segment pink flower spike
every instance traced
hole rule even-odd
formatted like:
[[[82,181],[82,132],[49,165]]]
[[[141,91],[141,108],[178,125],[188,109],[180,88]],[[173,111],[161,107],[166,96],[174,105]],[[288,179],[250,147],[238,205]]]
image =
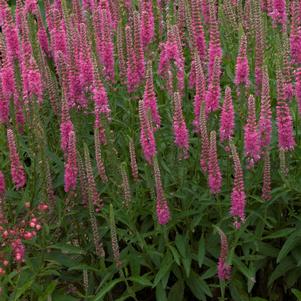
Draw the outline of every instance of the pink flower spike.
[[[8,141],[9,153],[11,169],[11,174],[14,185],[15,183],[16,189],[24,188],[23,187],[25,186],[26,182],[26,178],[24,169],[20,161],[16,146],[14,133],[11,129],[7,129],[7,137]]]
[[[179,147],[178,148],[184,153],[180,155],[185,159],[188,158],[189,140],[188,132],[185,121],[183,116],[182,107],[182,100],[180,95],[177,91],[174,94],[174,109],[173,124],[173,128],[175,140],[175,144]]]
[[[141,4],[141,36],[142,44],[145,49],[152,40],[154,36],[154,17],[153,12],[152,1],[148,0],[143,0]]]
[[[68,146],[67,163],[65,163],[64,187],[65,192],[76,189],[78,170],[77,166],[76,153],[76,140],[74,131],[70,131],[69,136]]]
[[[220,39],[220,35],[218,22],[216,14],[216,8],[214,2],[210,2],[210,36],[209,47],[209,51],[208,56],[209,54],[208,73],[208,79],[211,80],[211,77],[213,73],[216,57],[218,57],[221,62],[222,55],[222,51]]]
[[[69,135],[71,131],[74,131],[74,129],[72,121],[70,119],[69,110],[67,106],[66,102],[63,98],[62,100],[62,116],[60,128],[61,140],[61,149],[65,152],[63,153],[67,153],[68,149],[68,147]]]
[[[200,131],[199,130],[200,122],[200,112],[202,103],[204,103],[205,99],[206,83],[206,79],[203,70],[201,62],[199,57],[196,53],[195,56],[195,64],[196,84],[196,93],[194,99],[194,119],[193,124],[196,132]]]
[[[230,211],[231,215],[234,219],[234,226],[238,229],[240,228],[241,224],[245,222],[245,209],[246,197],[244,187],[243,172],[240,161],[235,145],[231,142],[230,145],[234,166],[234,183],[231,195],[231,209]]]
[[[217,132],[213,131],[210,134],[210,147],[209,152],[208,173],[208,183],[210,190],[212,194],[216,194],[220,193],[222,184],[222,175],[219,167],[217,155],[216,138],[216,133]]]
[[[228,264],[226,262],[228,254],[228,243],[227,238],[225,234],[222,230],[219,229],[220,241],[221,242],[220,255],[218,261],[218,275],[219,279],[223,281],[225,280],[229,280],[231,276],[231,266]]]
[[[4,175],[0,170],[0,201],[1,203],[1,198],[4,194],[6,189],[5,183],[5,179]]]
[[[261,147],[266,149],[269,145],[271,140],[272,128],[272,116],[270,99],[270,95],[269,78],[267,68],[265,68],[263,73],[261,102],[261,108],[259,122],[259,128]]]
[[[236,65],[235,81],[234,81],[236,85],[242,85],[249,86],[249,68],[247,54],[247,39],[245,34],[243,34],[241,38],[240,45],[239,53],[237,58]]]
[[[292,63],[297,64],[301,64],[301,37],[300,16],[301,12],[300,9],[300,5],[298,1],[292,1],[292,17],[290,35],[290,50]]]
[[[277,23],[283,26],[286,24],[287,20],[286,5],[286,1],[284,0],[271,0],[272,2],[272,12],[269,13],[269,14],[275,23],[278,24]]]
[[[155,159],[154,162],[154,171],[156,191],[156,207],[158,223],[161,225],[164,225],[168,223],[171,217],[170,216],[170,212],[167,200],[165,199],[162,184],[160,171],[157,159]]]
[[[285,99],[283,87],[283,77],[281,72],[277,70],[277,87],[278,85],[277,94],[276,119],[277,123],[278,135],[278,142],[279,148],[285,151],[293,150],[296,145],[293,132],[293,122],[290,110],[287,102]]]
[[[161,120],[158,110],[157,103],[157,101],[155,93],[153,79],[152,62],[150,61],[149,60],[147,68],[146,83],[144,92],[144,96],[143,100],[145,109],[146,111],[150,110],[151,116],[156,129],[160,128]]]
[[[296,99],[298,106],[300,116],[301,114],[301,67],[299,67],[295,72],[295,82],[296,80],[295,89],[295,93]]]
[[[146,160],[150,165],[153,163],[153,159],[156,153],[156,144],[153,130],[148,116],[149,116],[147,111],[146,111],[142,100],[140,100],[139,103],[139,108],[140,130],[140,141],[144,156]]]
[[[253,96],[254,95],[250,95],[248,99],[248,115],[247,122],[244,128],[244,142],[245,154],[247,158],[249,168],[252,168],[256,162],[260,159],[260,153],[261,149],[260,144],[260,138],[259,134],[257,130],[256,113],[255,100]]]
[[[198,6],[198,0],[192,0],[192,4],[191,2],[192,8],[192,25],[193,33],[194,45],[196,46],[199,56],[202,61],[206,59],[206,42],[203,27],[201,21],[200,10]]]
[[[208,114],[211,112],[217,111],[219,109],[220,91],[220,84],[221,64],[220,59],[217,55],[215,58],[212,77],[209,79],[209,83],[208,88],[205,99],[206,107],[206,113]]]
[[[233,105],[231,92],[231,88],[227,86],[225,90],[225,94],[224,101],[222,108],[220,123],[220,140],[221,142],[230,140],[234,133],[235,122],[235,118]]]

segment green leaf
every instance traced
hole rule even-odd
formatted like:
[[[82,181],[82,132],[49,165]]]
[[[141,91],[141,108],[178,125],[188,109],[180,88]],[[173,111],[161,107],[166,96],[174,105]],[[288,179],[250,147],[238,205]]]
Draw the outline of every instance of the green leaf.
[[[154,287],[158,286],[157,285],[164,276],[169,272],[171,267],[173,263],[172,257],[171,256],[168,252],[162,261],[161,265],[160,263],[160,268],[154,280],[153,288]]]
[[[188,244],[186,237],[182,236],[184,235],[177,234],[176,236],[175,243],[178,250],[181,256],[184,258],[186,257],[186,248]]]
[[[293,234],[289,236],[287,240],[286,240],[279,253],[277,259],[277,263],[281,262],[282,259],[287,256],[288,253],[292,250],[293,250],[296,245],[297,245],[298,241],[296,238],[299,236],[300,236],[300,230],[293,233]]]
[[[233,263],[238,270],[244,275],[245,275],[248,280],[253,280],[255,283],[254,275],[255,277],[255,271],[254,271],[246,266],[237,256],[234,256],[233,261]]]
[[[180,301],[184,300],[184,284],[182,280],[178,280],[172,287],[169,293],[168,297],[168,301]]]
[[[280,277],[284,276],[288,271],[294,268],[295,268],[296,265],[294,261],[291,257],[286,257],[286,258],[281,261],[281,262],[275,269],[270,276],[268,283],[269,286],[273,284],[274,281]]]
[[[212,294],[209,287],[205,281],[197,274],[193,271],[192,271],[190,276],[186,281],[187,284],[191,290],[194,295],[201,300],[207,299],[206,298],[204,294],[205,294],[210,297],[212,297]]]
[[[80,264],[80,265],[73,266],[68,269],[70,271],[77,270],[81,270],[81,271],[85,270],[97,272],[100,272],[100,270],[94,267],[84,264]]]
[[[297,301],[301,301],[301,291],[300,291],[296,289],[293,289],[291,290],[293,294],[297,297]]]
[[[97,294],[93,300],[92,298],[92,301],[96,301],[103,300],[103,297],[112,290],[115,286],[117,284],[123,281],[122,279],[116,279],[114,280],[109,282],[105,285],[103,287]]]
[[[175,261],[177,264],[178,265],[180,266],[180,256],[177,250],[171,245],[169,245],[169,247],[173,255],[173,257]]]
[[[72,254],[79,254],[83,255],[87,253],[79,247],[68,244],[59,243],[51,246],[50,247],[50,248],[57,249],[61,250],[63,253]]]
[[[284,237],[288,237],[288,235],[292,233],[292,232],[296,230],[295,228],[286,228],[282,229],[271,234],[267,236],[263,237],[263,239],[272,239]]]
[[[11,300],[15,301],[20,300],[20,297],[29,289],[30,289],[34,281],[34,279],[32,279],[28,281],[20,287],[15,290],[14,292],[13,299]]]
[[[156,300],[159,301],[167,301],[167,299],[165,290],[162,285],[161,282],[156,286]]]
[[[39,298],[39,301],[43,301],[46,300],[48,296],[51,296],[56,287],[58,283],[58,281],[51,281],[50,283],[45,290],[44,294]]]
[[[197,255],[198,263],[199,267],[201,267],[203,263],[205,256],[205,241],[202,237],[199,242],[198,257]]]
[[[147,275],[143,275],[145,276],[129,277],[128,280],[129,280],[139,284],[145,287],[152,287],[152,283],[147,277]]]

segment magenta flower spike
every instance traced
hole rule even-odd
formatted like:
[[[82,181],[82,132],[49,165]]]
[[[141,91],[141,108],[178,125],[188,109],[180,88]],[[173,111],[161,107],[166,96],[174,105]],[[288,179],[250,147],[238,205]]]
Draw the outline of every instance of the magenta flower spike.
[[[201,0],[201,9],[203,18],[205,23],[208,24],[209,24],[210,20],[210,13],[209,4],[209,0]]]
[[[210,147],[208,134],[207,127],[207,123],[205,109],[205,103],[201,105],[200,118],[200,129],[201,145],[200,164],[201,169],[203,173],[203,174],[207,174],[208,170],[209,153],[209,149]]]
[[[241,224],[245,222],[245,208],[246,198],[244,186],[243,172],[240,161],[235,145],[231,142],[230,144],[232,156],[233,157],[234,169],[234,182],[231,195],[231,206],[230,213],[231,215],[234,219],[234,224],[235,228],[239,229],[241,225]]]
[[[38,11],[38,7],[37,0],[26,0],[25,3],[25,12],[27,13],[36,14]]]
[[[298,106],[300,116],[301,114],[301,67],[300,67],[296,69],[295,74],[295,83],[296,81],[295,88],[295,93],[296,99]]]
[[[12,63],[10,63],[8,59],[5,59],[4,64],[1,70],[0,71],[2,87],[2,90],[3,96],[9,104],[9,102],[10,100],[16,92],[15,80],[15,76],[13,67]]]
[[[159,113],[157,105],[157,101],[155,93],[153,79],[152,62],[150,61],[149,60],[147,68],[146,83],[144,92],[144,96],[143,100],[145,109],[147,112],[148,110],[151,112],[152,122],[153,122],[155,127],[154,129],[156,129],[160,128],[161,123],[161,119]]]
[[[164,225],[168,223],[171,217],[169,208],[168,203],[164,195],[164,192],[162,184],[160,171],[157,159],[155,159],[154,162],[154,174],[155,178],[156,198],[156,209],[158,222],[160,225]]]
[[[217,132],[213,131],[210,134],[210,146],[209,151],[208,172],[208,183],[210,190],[212,194],[216,194],[220,193],[222,184],[222,176],[218,162],[217,154],[216,139],[216,133]]]
[[[260,140],[262,149],[266,148],[270,145],[272,132],[272,116],[270,99],[270,95],[269,78],[267,68],[264,69],[263,76],[262,90],[261,101],[261,106],[259,122],[259,126]]]
[[[206,79],[203,70],[201,62],[199,57],[198,54],[195,54],[195,64],[196,84],[196,93],[194,99],[194,119],[193,123],[195,131],[197,132],[199,131],[200,123],[200,116],[201,106],[204,101],[205,103],[206,83]]]
[[[143,80],[145,77],[145,61],[143,47],[140,31],[141,33],[141,24],[140,15],[138,11],[135,11],[134,14],[134,49],[136,57],[136,63],[137,73],[139,77],[139,82]]]
[[[231,92],[231,88],[227,86],[225,90],[225,95],[223,104],[222,109],[220,121],[220,141],[222,142],[226,141],[230,141],[234,133],[235,123],[235,116]]]
[[[75,131],[74,130],[73,124],[70,118],[69,111],[65,100],[63,98],[62,101],[62,115],[60,127],[61,141],[61,148],[65,154],[67,153],[68,149],[69,135],[71,131]]]
[[[0,171],[0,201],[1,203],[1,199],[4,194],[6,190],[5,180],[4,173],[3,175],[2,171]]]
[[[107,93],[105,89],[101,80],[97,78],[94,82],[92,92],[95,108],[95,116],[99,116],[102,114],[109,120],[110,120],[111,114]]]
[[[156,153],[156,144],[153,130],[150,123],[148,111],[147,112],[144,106],[143,101],[144,100],[140,100],[139,103],[139,108],[140,130],[140,141],[144,156],[147,162],[151,165],[153,162],[154,157]]]
[[[14,22],[13,21],[10,9],[6,3],[5,8],[1,8],[1,10],[0,15],[1,13],[4,19],[3,22],[3,32],[6,45],[6,51],[8,60],[12,63],[13,63],[13,61],[19,58],[20,51],[19,46],[19,41],[17,29]]]
[[[300,18],[301,20],[300,14],[301,16],[300,6],[298,1],[292,1],[292,17],[290,35],[290,50],[292,63],[297,64],[301,64],[301,22]]]
[[[267,201],[271,199],[271,179],[270,160],[270,156],[269,151],[266,151],[264,158],[264,164],[263,179],[262,194],[262,198]]]
[[[68,142],[68,146],[67,161],[65,164],[64,184],[64,188],[65,192],[69,192],[70,190],[74,190],[76,189],[78,170],[76,156],[76,139],[74,130],[69,132]]]
[[[7,135],[9,151],[10,164],[11,168],[11,172],[12,180],[16,187],[16,189],[19,189],[24,187],[26,183],[26,178],[24,169],[20,161],[16,146],[15,137],[13,132],[11,129],[7,129]]]
[[[168,33],[168,38],[166,42],[161,44],[161,49],[159,65],[158,70],[159,75],[167,77],[171,69],[171,63],[174,62],[176,69],[177,83],[178,89],[181,93],[184,88],[184,59],[181,52],[180,46],[177,39],[175,35],[175,29],[171,29]]]
[[[112,24],[110,12],[108,8],[103,8],[101,4],[100,5],[101,8],[99,12],[100,16],[99,15],[100,21],[100,36],[99,43],[101,43],[101,45],[98,44],[98,50],[100,55],[101,61],[104,67],[104,70],[105,74],[110,81],[114,81],[115,74],[114,69],[114,45],[112,39]]]
[[[5,96],[4,98],[1,87],[0,88],[0,124],[6,124],[9,120],[9,98],[8,100]]]
[[[251,169],[254,165],[260,158],[261,147],[260,142],[260,136],[257,127],[256,115],[255,98],[251,94],[248,99],[248,113],[247,122],[244,128],[244,145],[245,155],[247,159],[249,169],[250,167]]]
[[[182,107],[182,100],[180,95],[177,91],[174,94],[174,109],[173,124],[173,128],[175,140],[175,143],[179,149],[183,152],[182,156],[184,159],[188,158],[189,140],[188,132],[186,124],[183,116]]]
[[[64,21],[61,17],[60,18],[61,14],[58,9],[53,9],[51,10],[52,18],[56,21],[54,22],[53,23],[53,28],[50,28],[50,32],[51,44],[55,62],[58,63],[58,59],[60,51],[62,53],[65,58],[67,54],[67,39],[66,26]]]
[[[285,99],[283,85],[283,78],[282,74],[278,69],[277,76],[277,97],[276,116],[278,135],[278,144],[279,148],[285,151],[293,150],[296,144],[293,132],[293,122],[291,114],[288,103]]]
[[[50,57],[51,54],[50,51],[49,43],[46,31],[43,25],[41,18],[41,17],[39,14],[38,21],[38,30],[37,35],[39,42],[41,48],[46,55],[46,56]]]
[[[219,109],[219,105],[220,95],[221,94],[220,89],[220,84],[221,64],[220,58],[221,57],[217,56],[215,58],[212,77],[209,80],[208,88],[206,94],[205,98],[206,108],[206,114],[217,111]]]
[[[243,34],[240,41],[240,46],[239,53],[237,58],[236,65],[235,79],[234,81],[237,86],[240,85],[249,86],[249,68],[247,54],[247,39],[245,34]]]
[[[210,36],[209,47],[209,51],[208,56],[209,54],[208,73],[208,78],[210,82],[212,76],[214,72],[214,67],[217,56],[219,59],[219,61],[221,61],[222,55],[222,51],[220,39],[220,35],[218,22],[216,14],[216,10],[214,2],[210,2]]]
[[[150,0],[142,0],[141,3],[140,16],[141,14],[141,38],[144,49],[145,48],[150,44],[154,36],[154,16],[153,12],[152,1]]]
[[[275,24],[279,24],[283,26],[286,25],[287,20],[286,5],[286,1],[284,0],[272,0],[272,12],[269,13]]]
[[[201,20],[200,11],[198,4],[199,1],[195,0],[192,0],[192,25],[194,44],[195,46],[198,51],[198,55],[203,62],[206,58],[206,44],[204,32]]]
[[[218,261],[218,268],[217,266],[218,273],[218,277],[221,281],[228,280],[230,279],[231,275],[231,266],[226,262],[228,254],[228,242],[227,238],[225,234],[222,230],[219,229],[220,241],[221,245],[220,250],[220,255]]]
[[[81,87],[87,92],[91,90],[94,78],[94,73],[92,59],[91,50],[91,46],[88,41],[87,34],[87,29],[85,24],[81,22],[80,27],[80,38],[81,38],[80,42],[79,61],[80,77]]]
[[[28,90],[29,96],[35,96],[40,104],[42,103],[43,99],[43,86],[41,74],[35,61],[33,57],[31,57],[29,63],[27,70]]]
[[[128,24],[125,29],[126,33],[126,38],[127,58],[127,86],[128,92],[133,92],[138,86],[140,82],[140,77],[138,72],[138,68],[136,55],[133,47],[133,43],[131,27]]]

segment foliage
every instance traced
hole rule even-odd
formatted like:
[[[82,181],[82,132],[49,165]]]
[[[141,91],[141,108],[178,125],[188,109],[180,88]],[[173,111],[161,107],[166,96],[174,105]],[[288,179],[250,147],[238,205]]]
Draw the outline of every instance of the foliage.
[[[101,119],[107,142],[99,146],[108,181],[104,181],[97,167],[95,151],[95,109],[91,90],[86,95],[88,106],[68,108],[76,136],[77,165],[79,170],[76,189],[64,192],[64,177],[67,154],[60,147],[60,129],[63,101],[67,101],[61,62],[55,62],[53,51],[48,57],[42,50],[37,37],[39,15],[46,29],[49,42],[51,34],[47,24],[47,0],[39,2],[39,11],[26,12],[25,22],[28,26],[28,36],[33,48],[32,55],[43,78],[43,103],[38,105],[36,94],[31,97],[29,106],[22,102],[25,119],[24,131],[19,131],[15,113],[16,104],[10,99],[10,120],[0,125],[0,170],[5,175],[6,189],[2,208],[11,229],[31,218],[31,213],[37,211],[42,228],[32,240],[23,240],[26,249],[24,262],[16,262],[12,255],[0,281],[2,300],[65,300],[156,300],[161,301],[204,300],[264,301],[301,300],[301,259],[300,255],[301,235],[300,201],[301,197],[301,172],[299,166],[301,156],[300,135],[300,119],[296,97],[289,103],[292,112],[296,145],[294,151],[286,152],[287,175],[281,170],[277,137],[276,112],[277,96],[276,69],[284,67],[285,34],[265,11],[260,11],[265,46],[263,63],[268,69],[273,117],[272,141],[269,148],[271,159],[271,199],[266,201],[261,197],[264,163],[262,158],[252,169],[247,169],[247,160],[244,155],[244,126],[248,116],[247,99],[249,94],[255,94],[255,85],[256,14],[247,15],[247,4],[254,12],[261,1],[255,0],[232,6],[235,19],[233,24],[225,7],[230,0],[219,1],[218,19],[223,54],[220,83],[222,91],[220,107],[223,103],[225,87],[231,86],[235,115],[235,132],[233,143],[237,148],[243,170],[246,199],[246,219],[239,229],[235,229],[230,212],[234,173],[232,156],[225,144],[217,140],[218,161],[223,178],[221,192],[215,195],[209,192],[207,176],[201,170],[199,160],[203,146],[199,132],[193,131],[195,89],[189,86],[190,67],[194,57],[189,16],[194,1],[183,1],[187,14],[184,28],[185,88],[181,93],[183,114],[189,133],[189,158],[181,158],[181,151],[174,142],[173,129],[173,96],[169,93],[166,79],[158,74],[161,49],[160,43],[167,40],[167,26],[177,24],[179,7],[172,1],[152,1],[155,18],[155,36],[144,52],[146,61],[152,60],[154,85],[162,125],[155,131],[156,153],[155,159],[159,166],[164,196],[168,203],[172,217],[166,225],[159,225],[156,214],[157,182],[152,165],[146,162],[140,142],[140,121],[138,111],[138,100],[143,98],[145,83],[144,78],[133,92],[129,92],[126,85],[126,77],[121,75],[116,28],[112,29],[115,45],[115,80],[109,80],[98,57],[95,38],[97,31],[93,26],[93,14],[88,10],[79,12],[86,26],[90,49],[94,70],[103,84],[108,95],[111,119],[102,114]],[[19,156],[26,173],[26,187],[17,191],[10,174],[10,157],[6,135],[8,127],[13,129]],[[234,84],[235,66],[241,36],[244,31],[248,40],[247,52],[250,70],[250,87],[238,87]],[[217,278],[217,265],[220,252],[220,229],[226,234],[229,245],[227,263],[232,266],[231,279],[224,281]],[[125,51],[125,25],[133,26],[133,16],[123,3],[127,1],[116,1],[123,34],[123,45]],[[67,43],[71,33],[70,22],[76,1],[62,0],[62,17],[67,25]],[[136,181],[131,172],[129,145],[132,138],[137,157],[139,177]],[[218,134],[221,114],[219,109],[209,115],[207,122],[208,133],[214,129]],[[23,96],[19,61],[14,62],[17,89]],[[89,180],[95,181],[100,204],[93,203],[94,191]],[[95,247],[95,228],[99,241],[105,253],[104,258]],[[210,25],[202,16],[206,40],[210,39]],[[1,34],[1,57],[6,55],[5,34]],[[11,245],[2,245],[0,256],[11,253]],[[257,119],[259,115],[261,96],[255,95]],[[133,9],[137,11],[144,1],[133,1]],[[48,204],[48,212],[37,210],[39,204]],[[92,165],[92,180],[88,174],[89,159]],[[177,65],[172,63],[172,74],[178,74]],[[51,198],[51,185],[54,192],[54,204]],[[292,17],[288,6],[289,26]],[[51,102],[52,92],[55,97],[55,105]],[[7,67],[3,58],[1,70]],[[159,30],[162,16],[163,32]],[[83,178],[87,180],[86,185],[80,183]],[[114,11],[114,1],[109,1]],[[85,204],[85,192],[89,200]]]

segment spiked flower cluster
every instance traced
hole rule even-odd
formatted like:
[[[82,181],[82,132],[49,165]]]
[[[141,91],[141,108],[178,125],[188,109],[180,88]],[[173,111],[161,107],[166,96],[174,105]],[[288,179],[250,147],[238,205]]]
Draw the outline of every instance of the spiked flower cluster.
[[[168,223],[170,219],[170,213],[168,203],[164,196],[164,193],[162,185],[161,176],[159,167],[158,162],[157,160],[154,160],[154,174],[156,186],[156,207],[158,222],[159,224],[164,225]]]
[[[205,101],[206,85],[206,81],[201,62],[199,57],[196,53],[195,58],[195,65],[196,89],[196,93],[194,99],[194,119],[193,123],[195,130],[195,131],[199,131],[200,123],[200,112],[202,103]]]
[[[221,142],[230,140],[234,133],[234,118],[235,118],[234,114],[234,110],[232,100],[231,89],[230,87],[226,87],[225,92],[224,102],[222,108],[220,123],[220,138]]]
[[[156,153],[156,145],[155,141],[154,132],[150,123],[149,115],[145,108],[142,100],[140,100],[139,103],[139,107],[140,129],[140,142],[144,153],[145,159],[149,162],[147,163],[152,164],[153,159]]]
[[[264,69],[263,76],[262,90],[261,101],[261,108],[259,122],[259,128],[261,147],[264,148],[268,147],[271,141],[272,129],[272,116],[270,98],[269,77],[268,75],[267,68]]]
[[[253,96],[254,95],[250,95],[248,101],[248,115],[247,124],[245,125],[244,132],[244,136],[245,154],[247,158],[249,167],[253,167],[256,162],[260,159],[260,153],[261,149],[260,144],[260,138],[259,134],[257,130],[256,113],[255,100]]]
[[[295,145],[295,141],[293,133],[293,123],[292,118],[288,104],[285,100],[283,85],[284,86],[282,73],[279,70],[277,73],[277,104],[276,111],[277,115],[276,119],[277,121],[278,135],[278,140],[279,148],[288,151],[294,149]]]
[[[147,111],[150,111],[153,123],[154,123],[155,128],[159,128],[161,123],[161,119],[158,111],[157,104],[156,96],[155,94],[153,80],[152,64],[153,63],[149,62],[147,67],[146,84],[145,88],[143,101],[144,105],[144,109]]]
[[[219,166],[217,157],[216,138],[216,133],[217,132],[213,131],[210,134],[210,147],[209,152],[208,173],[208,182],[211,193],[216,194],[220,192],[222,183],[222,175]]]
[[[246,35],[243,34],[241,38],[240,44],[239,55],[238,55],[236,64],[235,83],[237,85],[242,85],[249,86],[249,68],[247,54],[247,40]]]
[[[183,149],[183,156],[184,158],[188,158],[188,154],[189,142],[188,132],[182,111],[182,100],[180,95],[177,91],[174,95],[174,108],[173,127],[175,139],[175,143],[182,151]]]
[[[228,263],[227,265],[226,261],[228,253],[228,242],[227,238],[225,234],[222,230],[219,230],[220,240],[221,243],[220,254],[218,261],[218,276],[220,280],[229,280],[231,276],[231,267]]]
[[[25,186],[26,182],[26,178],[24,169],[20,161],[16,146],[15,137],[13,132],[11,129],[7,129],[7,138],[8,142],[9,154],[11,169],[11,174],[13,182],[15,185],[17,189],[19,189]]]
[[[171,68],[171,63],[174,62],[176,68],[177,80],[178,81],[177,86],[179,91],[183,91],[184,87],[184,62],[179,42],[175,34],[175,27],[168,32],[168,40],[161,45],[161,50],[159,66],[158,73],[161,75],[165,75],[169,73],[172,73]]]
[[[241,224],[245,222],[245,209],[246,197],[244,187],[243,172],[236,148],[234,144],[230,142],[231,151],[233,159],[234,167],[234,183],[231,195],[231,209],[230,211],[231,215],[234,219],[234,225],[237,229],[240,228]]]

